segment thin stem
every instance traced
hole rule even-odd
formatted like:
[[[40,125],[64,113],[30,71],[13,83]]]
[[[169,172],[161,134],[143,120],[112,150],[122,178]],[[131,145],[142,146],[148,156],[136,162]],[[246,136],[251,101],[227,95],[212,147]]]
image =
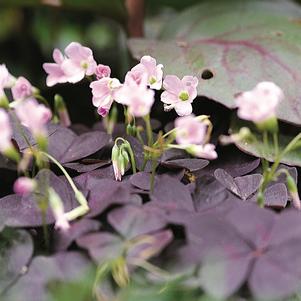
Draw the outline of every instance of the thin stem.
[[[77,187],[75,185],[72,179],[63,166],[53,157],[49,154],[45,152],[40,152],[49,159],[59,167],[59,168],[63,173],[67,179],[74,192],[77,193],[79,191]]]
[[[146,129],[148,141],[148,146],[152,146],[153,142],[153,134],[150,120],[150,116],[149,114],[143,117],[143,118],[145,122],[146,126]]]
[[[48,107],[49,109],[50,107],[50,106],[46,98],[45,99],[42,95],[38,94],[36,94],[35,93],[34,98],[38,100]]]
[[[289,143],[280,155],[282,157],[287,153],[292,150],[297,143],[301,138],[301,133],[299,133],[296,137],[292,139],[290,143]]]
[[[158,164],[154,158],[152,160],[151,174],[150,181],[150,192],[152,193],[154,190],[155,177],[156,169],[158,165]]]
[[[273,133],[273,137],[275,152],[275,153],[276,158],[279,154],[279,146],[278,135],[275,131],[275,133]]]
[[[127,149],[130,156],[131,164],[133,173],[134,175],[137,171],[136,167],[136,163],[133,151],[129,143],[128,144]]]

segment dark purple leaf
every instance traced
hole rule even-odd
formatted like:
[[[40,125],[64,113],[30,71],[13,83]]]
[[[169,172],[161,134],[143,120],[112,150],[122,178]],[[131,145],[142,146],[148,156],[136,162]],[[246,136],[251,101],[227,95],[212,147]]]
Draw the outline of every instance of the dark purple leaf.
[[[127,204],[132,202],[132,198],[131,193],[129,186],[122,182],[118,182],[114,180],[106,179],[93,179],[93,182],[91,179],[86,187],[89,191],[88,201],[89,203],[90,211],[87,216],[89,217],[93,217],[101,213],[110,206],[116,204]]]
[[[76,252],[61,252],[51,257],[39,256],[35,257],[30,265],[27,273],[19,279],[16,283],[4,296],[4,300],[9,301],[23,300],[38,301],[45,301],[50,300],[51,295],[48,291],[47,285],[48,285],[50,281],[66,281],[64,282],[80,280],[90,266],[90,262],[82,255]]]
[[[5,289],[6,289],[16,281],[18,277],[22,275],[26,270],[26,266],[29,262],[32,256],[33,252],[33,244],[31,236],[26,231],[22,230],[15,230],[7,228],[2,232],[0,234],[0,294],[0,298]]]
[[[214,175],[219,182],[221,183],[228,189],[233,193],[238,196],[243,200],[247,200],[252,194],[256,192],[260,185],[260,184],[262,177],[260,174],[247,175],[242,177],[238,177],[234,178],[224,170],[220,169],[217,169],[214,173]]]
[[[121,237],[110,233],[104,232],[98,232],[96,233],[91,233],[83,236],[77,239],[76,243],[81,247],[88,250],[89,254],[94,261],[98,264],[104,263],[106,261],[112,260],[121,256],[124,249],[124,243]]]
[[[208,162],[210,161],[201,159],[193,158],[191,158],[186,159],[178,159],[166,161],[162,161],[161,164],[166,167],[171,168],[183,168],[188,170],[191,172],[197,171],[204,168],[205,167],[210,163]]]
[[[166,175],[156,177],[159,179],[155,182],[154,191],[151,195],[151,201],[155,202],[158,206],[162,206],[163,208],[178,209],[184,209],[189,211],[193,211],[194,207],[191,195],[189,190],[184,184],[177,180],[171,177]]]
[[[103,161],[97,160],[98,162],[91,163],[86,160],[84,161],[78,162],[66,163],[65,162],[64,167],[75,170],[76,171],[80,173],[90,172],[99,168],[107,165],[110,164],[110,160],[101,160]]]
[[[161,162],[164,162],[172,160],[182,159],[186,157],[187,157],[187,153],[183,150],[177,149],[167,149],[163,154],[161,158]]]
[[[151,177],[150,173],[144,172],[138,172],[130,177],[130,183],[134,186],[142,190],[146,190],[146,191],[150,190],[150,181]]]
[[[121,235],[127,239],[131,239],[139,235],[146,234],[159,230],[165,227],[167,223],[166,220],[162,214],[158,209],[144,206],[133,206],[129,205],[121,208],[116,209],[108,215],[108,221]]]
[[[54,247],[56,251],[65,251],[72,243],[74,241],[78,238],[90,232],[98,231],[101,225],[98,221],[84,218],[86,219],[84,219],[80,220],[73,223],[71,225],[67,232],[61,231],[55,231],[54,236]]]

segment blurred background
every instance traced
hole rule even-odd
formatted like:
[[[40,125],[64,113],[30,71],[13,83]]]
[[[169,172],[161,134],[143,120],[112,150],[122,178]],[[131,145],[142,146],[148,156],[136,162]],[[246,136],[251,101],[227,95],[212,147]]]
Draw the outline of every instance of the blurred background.
[[[47,88],[45,83],[46,75],[42,68],[43,62],[52,62],[52,52],[54,48],[64,49],[71,41],[77,41],[92,49],[97,62],[109,65],[112,70],[112,75],[122,80],[125,73],[133,63],[127,49],[127,37],[137,37],[144,36],[154,38],[158,36],[162,25],[186,7],[201,1],[191,0],[180,1],[175,0],[34,0],[0,0],[0,63],[5,63],[13,75],[18,76],[24,75],[32,84],[41,89],[43,94],[51,101],[55,93],[62,94],[67,103],[73,121],[78,122],[89,123],[93,121],[90,117],[93,112],[93,107],[86,104],[92,100],[88,89],[82,89],[90,84],[84,81],[76,85],[63,85]]]

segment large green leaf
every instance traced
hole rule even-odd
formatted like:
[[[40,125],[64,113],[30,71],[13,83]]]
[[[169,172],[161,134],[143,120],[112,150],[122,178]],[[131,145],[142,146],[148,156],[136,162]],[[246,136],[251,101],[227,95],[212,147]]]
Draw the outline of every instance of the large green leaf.
[[[268,146],[264,146],[263,141],[262,135],[255,129],[254,125],[249,122],[244,121],[239,119],[236,117],[231,120],[230,132],[234,134],[239,132],[242,127],[246,127],[250,128],[253,134],[255,134],[257,141],[255,140],[250,141],[249,138],[235,143],[238,148],[247,153],[258,157],[262,157],[272,162],[274,159],[275,149],[273,143],[272,137],[269,137],[269,142]],[[301,166],[301,152],[300,147],[288,153],[282,158],[281,162],[289,165],[296,166]],[[279,150],[282,151],[295,136],[290,134],[280,133],[279,138]]]
[[[235,107],[234,94],[251,89],[259,82],[268,80],[273,81],[284,90],[287,99],[279,106],[278,117],[283,120],[301,125],[301,10],[298,5],[287,1],[252,1],[230,0],[228,1],[207,1],[185,11],[166,25],[161,35],[161,40],[156,40],[133,39],[128,42],[134,56],[138,59],[145,54],[152,55],[165,66],[165,74],[175,74],[179,76],[190,74],[196,75],[200,81],[197,94],[208,97],[221,103],[230,108]]]

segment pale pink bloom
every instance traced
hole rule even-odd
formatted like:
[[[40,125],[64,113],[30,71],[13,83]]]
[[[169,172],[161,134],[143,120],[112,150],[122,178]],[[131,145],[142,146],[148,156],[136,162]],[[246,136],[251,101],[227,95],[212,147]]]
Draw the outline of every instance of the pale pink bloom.
[[[259,123],[263,122],[275,116],[276,108],[278,104],[284,97],[283,91],[275,84],[272,82],[262,82],[258,84],[253,90],[241,93],[236,98],[236,104],[238,107],[238,116],[242,119],[249,120],[254,122]]]
[[[65,59],[66,59],[63,55],[59,49],[54,49],[53,54],[53,58],[55,63],[45,63],[43,64],[43,68],[48,75],[46,81],[47,86],[51,87],[59,83],[63,83],[67,82],[67,77],[65,73],[62,68],[62,65]]]
[[[146,88],[145,86],[130,86],[124,85],[120,90],[116,92],[115,97],[115,101],[128,106],[128,113],[136,117],[142,117],[150,113],[151,108],[154,102],[154,91]]]
[[[63,71],[67,77],[67,81],[71,83],[76,83],[83,79],[86,75],[89,76],[93,75],[95,72],[97,64],[94,59],[92,50],[90,48],[82,46],[81,44],[76,42],[71,42],[65,49],[65,54],[67,58],[63,61],[61,66]]]
[[[147,86],[148,76],[145,67],[141,64],[139,64],[135,66],[129,71],[128,71],[125,77],[125,80],[124,85],[127,86],[133,87],[134,86],[140,86],[145,87]]]
[[[23,125],[29,128],[34,135],[40,135],[38,134],[44,135],[46,131],[45,126],[50,120],[52,116],[50,109],[43,105],[38,103],[35,99],[31,98],[18,103],[15,109],[17,115]]]
[[[36,181],[30,178],[26,177],[20,177],[15,181],[13,189],[15,193],[21,195],[27,195],[31,193],[35,190],[37,183],[36,185]]]
[[[193,115],[187,115],[189,116],[180,117],[175,120],[176,134],[176,140],[178,144],[183,144],[181,145],[190,144],[203,144],[205,140],[206,136],[207,126],[205,123],[200,120],[199,120]]]
[[[30,82],[25,78],[23,77],[19,77],[12,88],[12,93],[14,100],[22,100],[27,98],[33,95],[34,89]]]
[[[93,97],[92,100],[93,105],[98,108],[97,110],[100,115],[104,117],[108,114],[108,113],[114,100],[115,94],[115,93],[121,86],[121,85],[118,79],[114,78],[105,77],[97,81],[91,82],[90,87],[92,90]]]
[[[191,115],[192,111],[192,106],[191,104],[197,96],[197,92],[198,78],[191,76],[184,76],[181,81],[177,76],[173,75],[167,75],[163,82],[163,86],[165,90],[161,95],[161,100],[164,104],[164,107],[166,111],[173,109],[175,110],[179,116]]]
[[[95,74],[97,79],[99,80],[103,78],[104,77],[110,77],[111,73],[111,70],[109,66],[101,64],[98,64],[95,70]]]
[[[4,152],[11,148],[12,146],[11,139],[12,135],[12,131],[8,115],[4,109],[0,108],[0,152]]]
[[[187,150],[188,152],[197,157],[206,159],[211,160],[213,160],[217,158],[217,154],[215,150],[215,146],[212,144],[206,144],[204,145],[191,145]]]
[[[147,74],[147,84],[153,89],[160,90],[162,86],[162,81],[163,73],[162,69],[163,67],[162,63],[157,65],[156,61],[153,57],[146,55],[148,56],[143,56],[140,61],[140,64],[144,66]]]

